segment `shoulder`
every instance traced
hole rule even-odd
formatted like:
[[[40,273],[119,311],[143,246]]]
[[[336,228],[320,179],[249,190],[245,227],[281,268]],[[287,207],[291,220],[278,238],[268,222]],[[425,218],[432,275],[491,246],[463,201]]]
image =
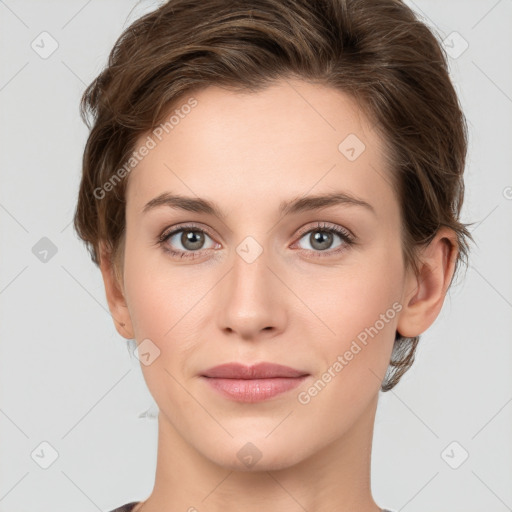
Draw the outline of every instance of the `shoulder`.
[[[109,512],[131,512],[134,508],[135,506],[139,504],[139,502],[134,501],[116,508]]]

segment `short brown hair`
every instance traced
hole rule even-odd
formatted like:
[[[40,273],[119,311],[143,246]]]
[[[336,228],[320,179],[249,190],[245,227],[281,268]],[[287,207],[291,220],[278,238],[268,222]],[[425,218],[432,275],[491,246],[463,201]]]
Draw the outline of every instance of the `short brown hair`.
[[[160,123],[179,98],[213,84],[234,90],[258,92],[277,79],[291,77],[329,86],[351,95],[378,130],[386,146],[393,171],[391,177],[401,208],[403,253],[405,265],[417,271],[417,248],[430,242],[442,225],[453,229],[457,236],[458,250],[455,272],[460,261],[467,263],[469,230],[459,220],[464,194],[463,174],[467,148],[467,125],[449,76],[446,53],[430,29],[401,0],[184,0],[170,0],[154,11],[138,19],[121,34],[110,54],[107,66],[87,88],[81,100],[81,113],[90,130],[83,157],[83,170],[74,222],[77,233],[84,240],[94,262],[99,265],[99,242],[105,243],[115,268],[122,268],[124,246],[126,178],[101,198],[96,193],[132,155],[137,139]],[[390,364],[381,389],[387,391],[394,387],[413,362],[419,336],[405,339],[397,332]]]

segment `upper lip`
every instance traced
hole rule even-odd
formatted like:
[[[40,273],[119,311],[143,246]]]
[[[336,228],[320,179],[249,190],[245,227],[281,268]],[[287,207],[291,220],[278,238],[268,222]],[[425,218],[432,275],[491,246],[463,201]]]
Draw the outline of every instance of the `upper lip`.
[[[210,368],[201,375],[207,377],[220,378],[243,379],[259,379],[285,377],[288,378],[295,378],[307,375],[309,373],[299,370],[290,367],[272,363],[264,362],[250,366],[244,365],[236,362],[232,362]]]

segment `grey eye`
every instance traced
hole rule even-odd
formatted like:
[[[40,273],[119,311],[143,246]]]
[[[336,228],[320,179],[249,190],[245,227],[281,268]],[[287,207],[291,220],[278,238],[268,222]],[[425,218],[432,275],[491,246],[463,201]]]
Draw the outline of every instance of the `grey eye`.
[[[185,252],[190,251],[190,252],[210,248],[212,247],[204,247],[206,237],[211,240],[211,238],[202,230],[195,228],[194,229],[188,228],[182,228],[170,234],[166,239],[166,243],[176,248]],[[181,243],[182,248],[178,247]]]
[[[312,230],[304,235],[300,240],[306,239],[309,243],[311,247],[305,247],[305,249],[319,251],[323,251],[337,247],[332,245],[333,243],[334,235],[341,239],[341,235],[326,229],[317,229]]]

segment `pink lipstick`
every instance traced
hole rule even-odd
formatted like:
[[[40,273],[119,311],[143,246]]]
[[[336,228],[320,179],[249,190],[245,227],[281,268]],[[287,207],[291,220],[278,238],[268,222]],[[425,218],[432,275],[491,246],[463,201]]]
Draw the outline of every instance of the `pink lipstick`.
[[[286,366],[266,362],[251,366],[247,366],[237,363],[229,363],[211,368],[201,375],[210,386],[224,396],[236,401],[253,403],[266,400],[295,388],[301,384],[309,374],[305,372]]]

